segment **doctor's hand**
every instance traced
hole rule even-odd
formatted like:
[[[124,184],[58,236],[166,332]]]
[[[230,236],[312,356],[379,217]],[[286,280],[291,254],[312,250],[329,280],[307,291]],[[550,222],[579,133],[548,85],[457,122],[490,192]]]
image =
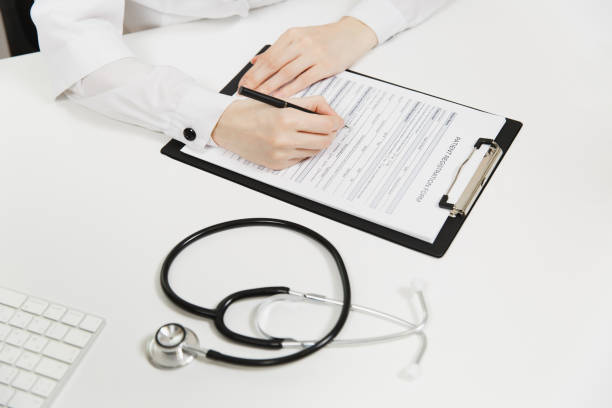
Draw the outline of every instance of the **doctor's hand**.
[[[343,119],[336,114],[322,96],[292,99],[292,103],[319,113],[312,114],[289,108],[279,109],[260,102],[248,99],[236,100],[229,105],[221,116],[211,135],[216,144],[231,151],[252,162],[276,170],[284,169],[314,155],[331,144],[337,132],[344,124]]]
[[[325,25],[289,29],[265,52],[251,59],[253,66],[242,78],[240,85],[268,94],[280,97],[286,97],[291,96],[320,80],[340,72],[348,68],[363,55],[377,44],[377,36],[371,28],[353,17],[343,17],[339,22]]]

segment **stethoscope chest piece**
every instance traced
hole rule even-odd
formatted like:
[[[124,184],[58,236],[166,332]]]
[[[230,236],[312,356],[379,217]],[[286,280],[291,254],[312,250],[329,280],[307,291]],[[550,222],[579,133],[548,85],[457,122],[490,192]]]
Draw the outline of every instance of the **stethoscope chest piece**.
[[[199,340],[196,334],[191,330],[177,323],[169,323],[160,327],[151,340],[147,343],[147,355],[150,362],[155,366],[159,368],[176,368],[184,366],[190,363],[194,360],[196,353],[185,348],[199,348]]]

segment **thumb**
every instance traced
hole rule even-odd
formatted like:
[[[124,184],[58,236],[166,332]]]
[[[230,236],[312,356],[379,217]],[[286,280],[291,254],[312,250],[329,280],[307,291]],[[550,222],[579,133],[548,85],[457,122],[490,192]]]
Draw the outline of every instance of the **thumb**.
[[[311,97],[297,98],[291,99],[291,103],[293,103],[304,108],[311,110],[319,114],[325,115],[336,116],[338,123],[338,128],[344,126],[344,121],[334,110],[325,99],[324,97],[320,96],[309,96]]]

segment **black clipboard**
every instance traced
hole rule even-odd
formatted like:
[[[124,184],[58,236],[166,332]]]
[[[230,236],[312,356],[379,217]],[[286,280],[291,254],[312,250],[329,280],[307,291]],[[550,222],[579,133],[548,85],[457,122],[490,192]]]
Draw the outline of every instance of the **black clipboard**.
[[[251,189],[336,221],[398,244],[435,257],[442,257],[447,250],[469,214],[471,209],[487,184],[521,128],[523,123],[506,118],[506,122],[495,139],[479,139],[474,148],[473,152],[483,144],[490,145],[488,152],[457,203],[448,203],[448,195],[443,196],[440,201],[440,206],[449,210],[449,216],[432,244],[404,233],[375,223],[270,185],[182,152],[184,144],[177,140],[171,140],[162,148],[161,153],[174,159],[229,180]],[[249,62],[220,92],[232,96],[237,90],[240,79],[252,67]],[[415,90],[352,71],[350,72],[406,89],[432,96]],[[264,52],[270,45],[266,45],[258,54]]]

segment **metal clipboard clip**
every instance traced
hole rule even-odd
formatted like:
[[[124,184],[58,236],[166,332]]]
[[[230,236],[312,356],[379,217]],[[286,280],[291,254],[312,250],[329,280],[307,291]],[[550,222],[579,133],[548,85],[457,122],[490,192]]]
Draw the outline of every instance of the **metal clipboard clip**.
[[[446,194],[443,195],[439,203],[439,207],[450,210],[450,217],[464,216],[468,213],[486,182],[495,168],[501,157],[503,152],[500,146],[493,139],[479,138],[475,144],[473,150],[465,161],[460,166]],[[449,195],[460,174],[461,170],[474,154],[483,144],[489,144],[489,148],[468,184],[456,203],[454,204],[448,202]]]

